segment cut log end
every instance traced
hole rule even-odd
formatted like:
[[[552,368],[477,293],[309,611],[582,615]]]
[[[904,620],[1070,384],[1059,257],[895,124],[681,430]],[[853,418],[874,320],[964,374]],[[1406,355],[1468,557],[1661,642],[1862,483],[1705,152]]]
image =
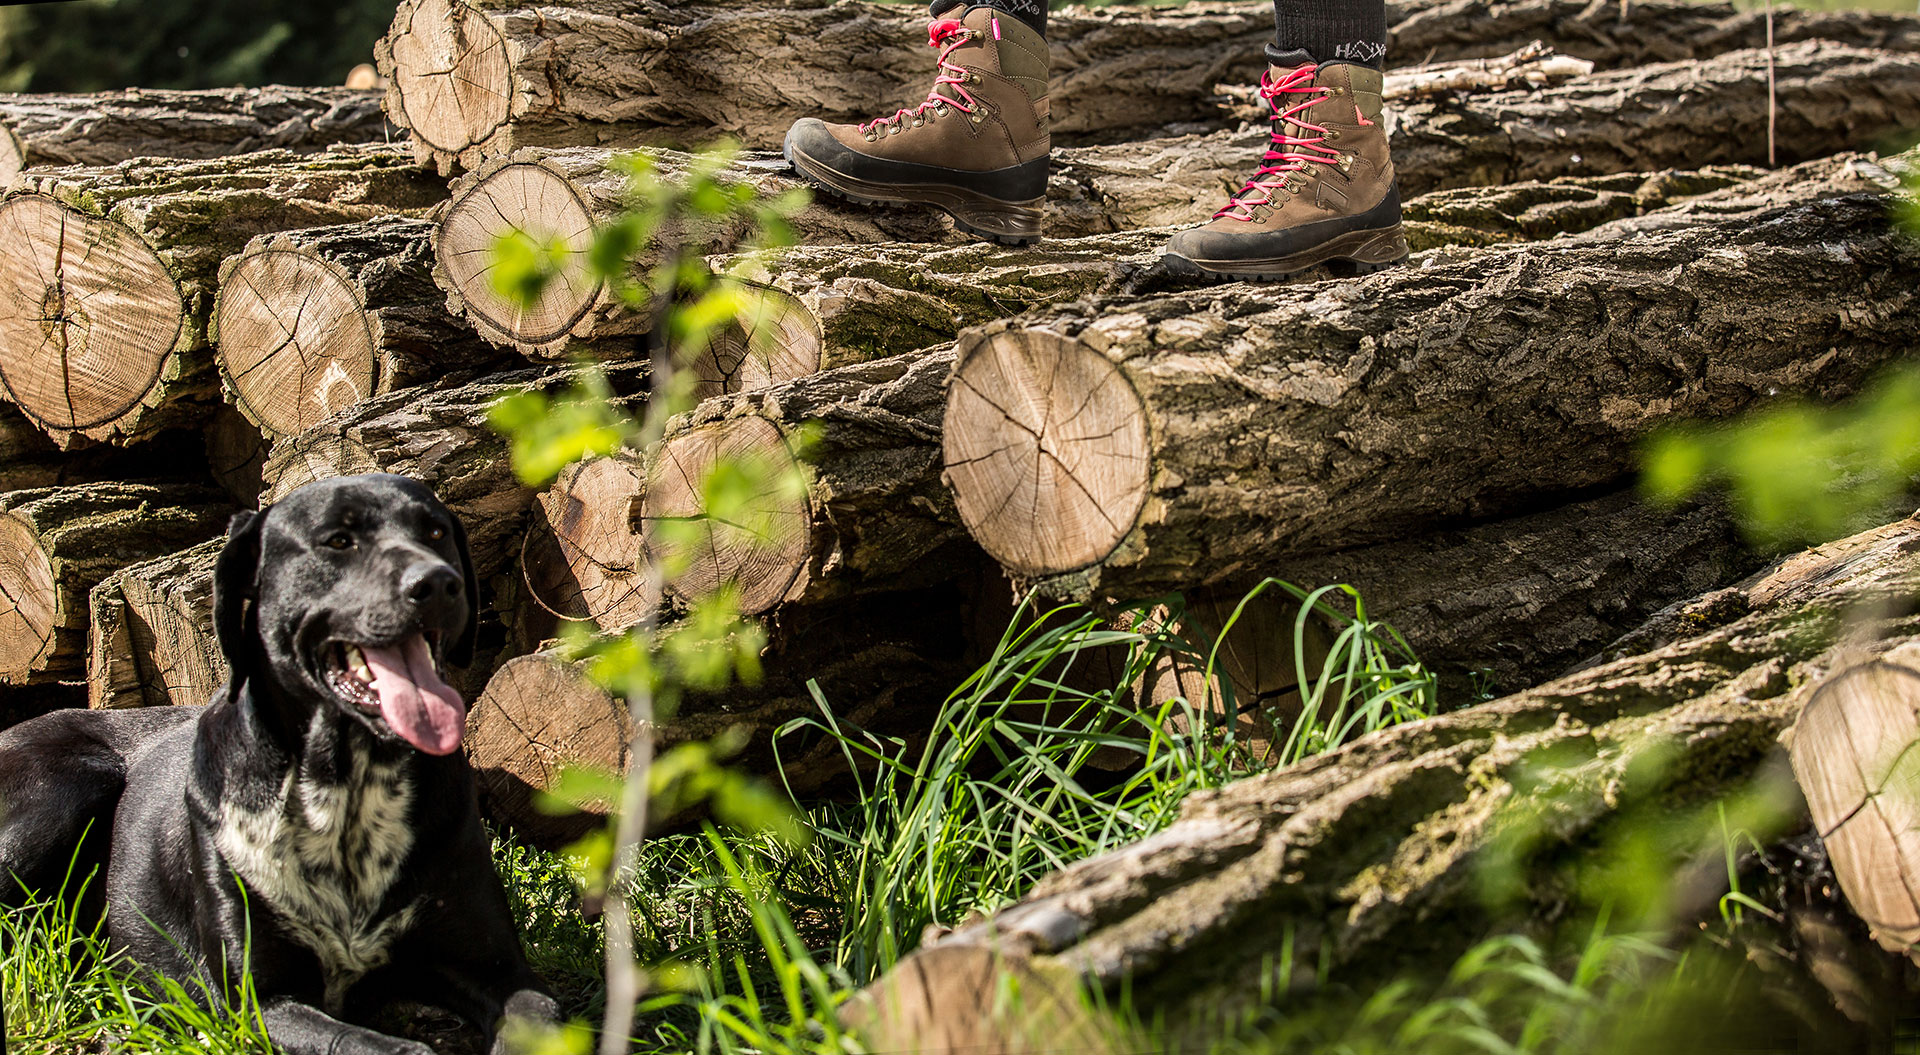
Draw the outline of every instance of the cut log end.
[[[632,528],[630,512],[633,499],[641,492],[641,471],[628,460],[619,457],[603,457],[569,465],[550,488],[535,497],[533,521],[522,551],[522,573],[532,599],[553,615],[573,621],[592,620],[605,631],[618,631],[634,625],[645,613],[645,590],[640,565],[640,541]]]
[[[623,773],[627,766],[628,715],[625,706],[583,677],[578,668],[549,653],[537,653],[509,660],[495,674],[469,713],[466,749],[493,817],[537,845],[559,847],[600,824],[606,810],[555,817],[537,809],[535,793],[551,789],[564,766],[585,766],[612,773]]]
[[[373,394],[377,379],[374,340],[362,299],[342,267],[295,249],[268,248],[241,256],[228,263],[216,302],[215,320],[220,368],[239,408],[249,419],[270,433],[290,436]]]
[[[316,432],[286,439],[276,444],[262,465],[263,489],[260,499],[262,506],[279,500],[305,484],[318,480],[382,471],[381,464],[366,447],[353,440],[329,432]]]
[[[118,223],[86,217],[41,194],[23,194],[0,203],[0,243],[10,248],[0,259],[0,377],[12,399],[44,429],[74,431],[110,424],[138,406],[156,381],[177,340],[185,316],[180,291],[163,263],[140,237]]]
[[[1846,898],[1886,950],[1920,958],[1920,893],[1913,876],[1920,857],[1910,838],[1920,817],[1920,753],[1913,749],[1920,732],[1920,670],[1912,665],[1920,650],[1910,645],[1888,656],[1843,671],[1818,689],[1802,712],[1792,734],[1792,766]]]
[[[946,476],[963,523],[985,550],[1017,575],[1059,574],[1088,567],[1107,557],[1129,532],[1145,501],[1150,461],[1144,405],[1125,375],[1092,347],[1049,332],[1009,330],[962,340],[945,417],[943,448]]]
[[[702,400],[718,395],[755,391],[820,371],[824,344],[823,328],[816,314],[795,298],[772,287],[753,285],[751,306],[738,317],[736,324],[723,329],[691,366],[696,380],[693,397]]]
[[[454,157],[485,140],[508,119],[510,110],[510,67],[504,39],[486,15],[459,0],[420,0],[399,5],[389,39],[391,61],[382,72],[389,78],[387,107],[397,122],[407,127],[418,141],[437,151]]]
[[[736,521],[710,517],[705,507],[706,484],[716,466],[729,461],[743,466],[755,479],[772,482],[800,471],[779,427],[762,417],[741,417],[687,431],[663,443],[639,505],[643,551],[667,571],[666,592],[684,599],[698,598],[729,584],[738,590],[739,609],[750,615],[770,610],[784,598],[806,564],[811,540],[810,511],[806,494],[798,487],[762,486]],[[690,523],[695,527],[691,540],[679,529]]]
[[[0,515],[0,683],[16,682],[38,667],[53,647],[56,602],[52,564],[40,545],[32,528],[10,517]]]
[[[594,221],[585,200],[564,175],[533,161],[506,164],[481,178],[452,204],[435,234],[435,255],[446,284],[463,300],[466,313],[490,336],[535,354],[561,343],[594,305],[602,289],[587,267],[587,252],[594,236]],[[503,294],[495,283],[503,243],[521,239],[541,254],[551,256],[558,269],[528,300]]]

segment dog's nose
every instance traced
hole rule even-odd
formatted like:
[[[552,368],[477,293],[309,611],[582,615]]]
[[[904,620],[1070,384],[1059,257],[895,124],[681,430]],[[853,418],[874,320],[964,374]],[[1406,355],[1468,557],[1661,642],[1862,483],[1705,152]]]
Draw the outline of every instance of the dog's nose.
[[[450,567],[443,563],[417,564],[409,568],[403,577],[402,588],[404,595],[414,602],[423,604],[439,598],[458,598],[463,591],[462,578]]]

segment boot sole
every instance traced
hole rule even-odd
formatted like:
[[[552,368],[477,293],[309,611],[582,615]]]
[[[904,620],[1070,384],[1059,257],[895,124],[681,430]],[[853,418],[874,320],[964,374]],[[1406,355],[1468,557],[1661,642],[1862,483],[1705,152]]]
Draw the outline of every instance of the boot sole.
[[[1019,202],[1004,201],[960,187],[941,184],[890,184],[865,181],[829,169],[789,145],[784,152],[789,164],[810,183],[835,196],[863,204],[902,204],[934,206],[950,214],[957,228],[975,236],[1011,246],[1024,246],[1040,241],[1045,196]]]
[[[1404,262],[1410,256],[1401,225],[1397,223],[1389,228],[1348,232],[1310,249],[1279,258],[1246,260],[1218,260],[1194,259],[1169,252],[1162,257],[1162,266],[1169,274],[1215,282],[1241,281],[1256,282],[1278,281],[1315,266],[1341,261],[1348,262],[1354,275],[1370,274]]]

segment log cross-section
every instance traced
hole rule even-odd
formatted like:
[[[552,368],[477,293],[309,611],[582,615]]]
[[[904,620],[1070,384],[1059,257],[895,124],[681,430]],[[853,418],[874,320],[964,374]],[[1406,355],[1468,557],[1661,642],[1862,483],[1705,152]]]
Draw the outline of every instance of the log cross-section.
[[[1638,439],[1666,419],[1727,416],[1785,390],[1828,399],[1849,393],[1912,345],[1920,249],[1890,221],[1885,196],[1859,193],[1773,211],[1746,220],[1654,233],[1603,246],[1545,245],[1489,250],[1458,264],[1275,291],[1252,288],[1075,305],[989,326],[962,338],[944,425],[946,475],[968,531],[1012,571],[1069,595],[1141,596],[1275,569],[1281,558],[1386,540],[1429,525],[1516,512],[1542,495],[1610,484],[1632,471]]]

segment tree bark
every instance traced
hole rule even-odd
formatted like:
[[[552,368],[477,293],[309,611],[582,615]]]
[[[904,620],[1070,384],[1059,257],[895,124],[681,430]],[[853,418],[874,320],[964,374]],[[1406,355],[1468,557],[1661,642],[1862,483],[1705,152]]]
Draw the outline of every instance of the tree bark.
[[[215,637],[212,622],[212,595],[215,567],[226,540],[218,536],[193,547],[128,566],[102,580],[90,593],[91,618],[87,664],[88,705],[97,709],[206,703],[225,681],[229,669]]]
[[[218,365],[228,396],[246,417],[274,437],[298,433],[360,400],[436,379],[452,371],[480,369],[501,363],[502,354],[447,312],[445,296],[432,281],[431,222],[400,217],[383,217],[354,224],[312,228],[258,237],[222,264],[211,329]]]
[[[724,136],[758,149],[777,149],[793,121],[806,115],[841,122],[869,120],[915,100],[931,85],[935,63],[925,47],[927,14],[909,6],[780,0],[747,10],[716,3],[671,4],[655,0],[578,0],[532,7],[506,0],[406,0],[376,51],[376,63],[388,82],[387,110],[412,136],[418,156],[443,168],[472,167],[525,146],[636,145],[701,146]],[[1147,11],[1119,8],[1058,10],[1050,19],[1052,132],[1062,140],[1108,137],[1214,115],[1210,98],[1215,83],[1252,81],[1263,67],[1262,45],[1272,38],[1271,12],[1255,4],[1213,4]]]
[[[1448,0],[1435,2],[1389,3],[1389,63],[1393,66],[1497,57],[1541,40],[1559,54],[1590,60],[1607,69],[1712,58],[1730,51],[1764,47],[1767,43],[1767,13],[1757,9],[1737,10],[1732,4],[1639,0],[1627,5],[1595,5],[1582,0]],[[1857,47],[1909,52],[1920,50],[1920,20],[1908,13],[1855,11],[1803,11],[1781,4],[1773,9],[1773,40],[1777,46],[1818,39]]]
[[[111,165],[137,157],[208,159],[277,148],[301,152],[323,150],[338,144],[389,142],[397,133],[381,111],[381,94],[366,89],[271,87],[185,91],[143,89],[83,94],[0,94],[0,125],[12,133],[24,156],[24,166]],[[0,190],[9,189],[4,164],[0,164]]]
[[[1276,561],[1274,575],[1308,589],[1341,582],[1359,589],[1371,617],[1385,621],[1403,634],[1422,663],[1442,677],[1443,691],[1457,699],[1473,692],[1516,691],[1561,674],[1653,616],[1663,606],[1731,584],[1760,566],[1763,557],[1746,545],[1723,502],[1709,501],[1670,510],[1651,509],[1627,491],[1534,513],[1336,553]]]
[[[490,161],[454,182],[453,201],[434,231],[435,280],[447,294],[449,310],[467,319],[488,340],[538,358],[560,358],[582,342],[602,353],[632,349],[654,325],[653,313],[626,305],[591,274],[586,252],[601,224],[627,209],[628,176],[608,166],[618,152],[597,147],[565,150],[522,150],[507,160]],[[949,239],[949,226],[928,210],[854,205],[822,194],[793,219],[792,226],[802,241],[819,243],[922,242]],[[521,234],[540,247],[559,246],[555,274],[527,303],[504,294],[493,284],[498,240]],[[669,241],[685,253],[699,255],[733,247],[747,232],[738,225],[701,221],[694,227],[662,235],[640,251],[636,274],[659,262],[657,245]],[[802,185],[777,155],[749,154],[738,159],[727,176],[771,196]],[[669,150],[648,151],[658,176],[671,180],[685,173],[693,157]]]
[[[1465,263],[1394,272],[1355,282],[1274,290],[1240,288],[1069,307],[976,330],[962,340],[943,431],[946,476],[969,532],[1012,573],[1066,596],[1134,596],[1260,574],[1291,556],[1399,538],[1414,530],[1514,511],[1547,495],[1610,484],[1631,473],[1637,441],[1665,420],[1728,416],[1784,391],[1827,400],[1850,392],[1915,340],[1911,289],[1920,272],[1920,251],[1889,221],[1887,197],[1862,193],[1780,210],[1753,220],[1664,233],[1606,246],[1548,245],[1486,250]]]
[[[1708,61],[1669,63],[1600,74],[1556,87],[1392,104],[1387,109],[1391,148],[1403,200],[1448,188],[1502,187],[1522,182],[1767,163],[1768,96],[1765,52],[1741,51]],[[1253,174],[1269,142],[1264,131],[1223,130],[1134,143],[1056,150],[1048,197],[1047,233],[1060,237],[1196,222],[1211,214]],[[1903,55],[1810,42],[1776,50],[1779,162],[1787,165],[1845,151],[1872,149],[1920,122],[1920,69]]]
[[[118,568],[221,535],[233,509],[218,492],[196,487],[135,484],[95,484],[19,491],[0,496],[0,684],[35,685],[85,677],[90,590]]]
[[[1697,636],[1486,704],[1375,733],[1326,755],[1192,797],[1171,829],[1043,878],[1021,902],[935,941],[867,991],[867,1043],[883,1050],[932,1050],[918,1039],[954,1030],[968,1043],[1005,1044],[1000,1028],[973,1009],[971,1026],[954,1018],[956,995],[923,982],[916,960],[941,955],[944,972],[994,956],[1063,986],[1079,980],[1111,993],[1126,985],[1136,1010],[1179,1031],[1216,1025],[1223,1012],[1257,1007],[1268,985],[1285,991],[1295,980],[1248,967],[1282,961],[1321,966],[1323,984],[1372,986],[1402,970],[1440,971],[1496,924],[1476,877],[1502,837],[1531,817],[1551,817],[1540,849],[1506,861],[1523,898],[1511,903],[1499,926],[1543,924],[1577,908],[1578,875],[1612,865],[1579,855],[1648,816],[1667,816],[1746,788],[1777,751],[1775,742],[1828,672],[1920,636],[1920,619],[1907,601],[1920,586],[1920,522],[1908,520],[1791,559],[1742,585],[1743,606],[1695,628]],[[1665,874],[1684,874],[1691,853],[1722,853],[1717,836],[1710,845],[1663,848]]]
[[[219,264],[253,237],[270,232],[424,210],[444,199],[444,188],[394,147],[342,147],[311,157],[280,151],[201,161],[137,160],[110,168],[71,168],[33,175],[0,205],[0,237],[16,250],[0,262],[0,374],[13,401],[63,445],[84,438],[127,444],[169,426],[199,426],[218,394],[206,334]]]

